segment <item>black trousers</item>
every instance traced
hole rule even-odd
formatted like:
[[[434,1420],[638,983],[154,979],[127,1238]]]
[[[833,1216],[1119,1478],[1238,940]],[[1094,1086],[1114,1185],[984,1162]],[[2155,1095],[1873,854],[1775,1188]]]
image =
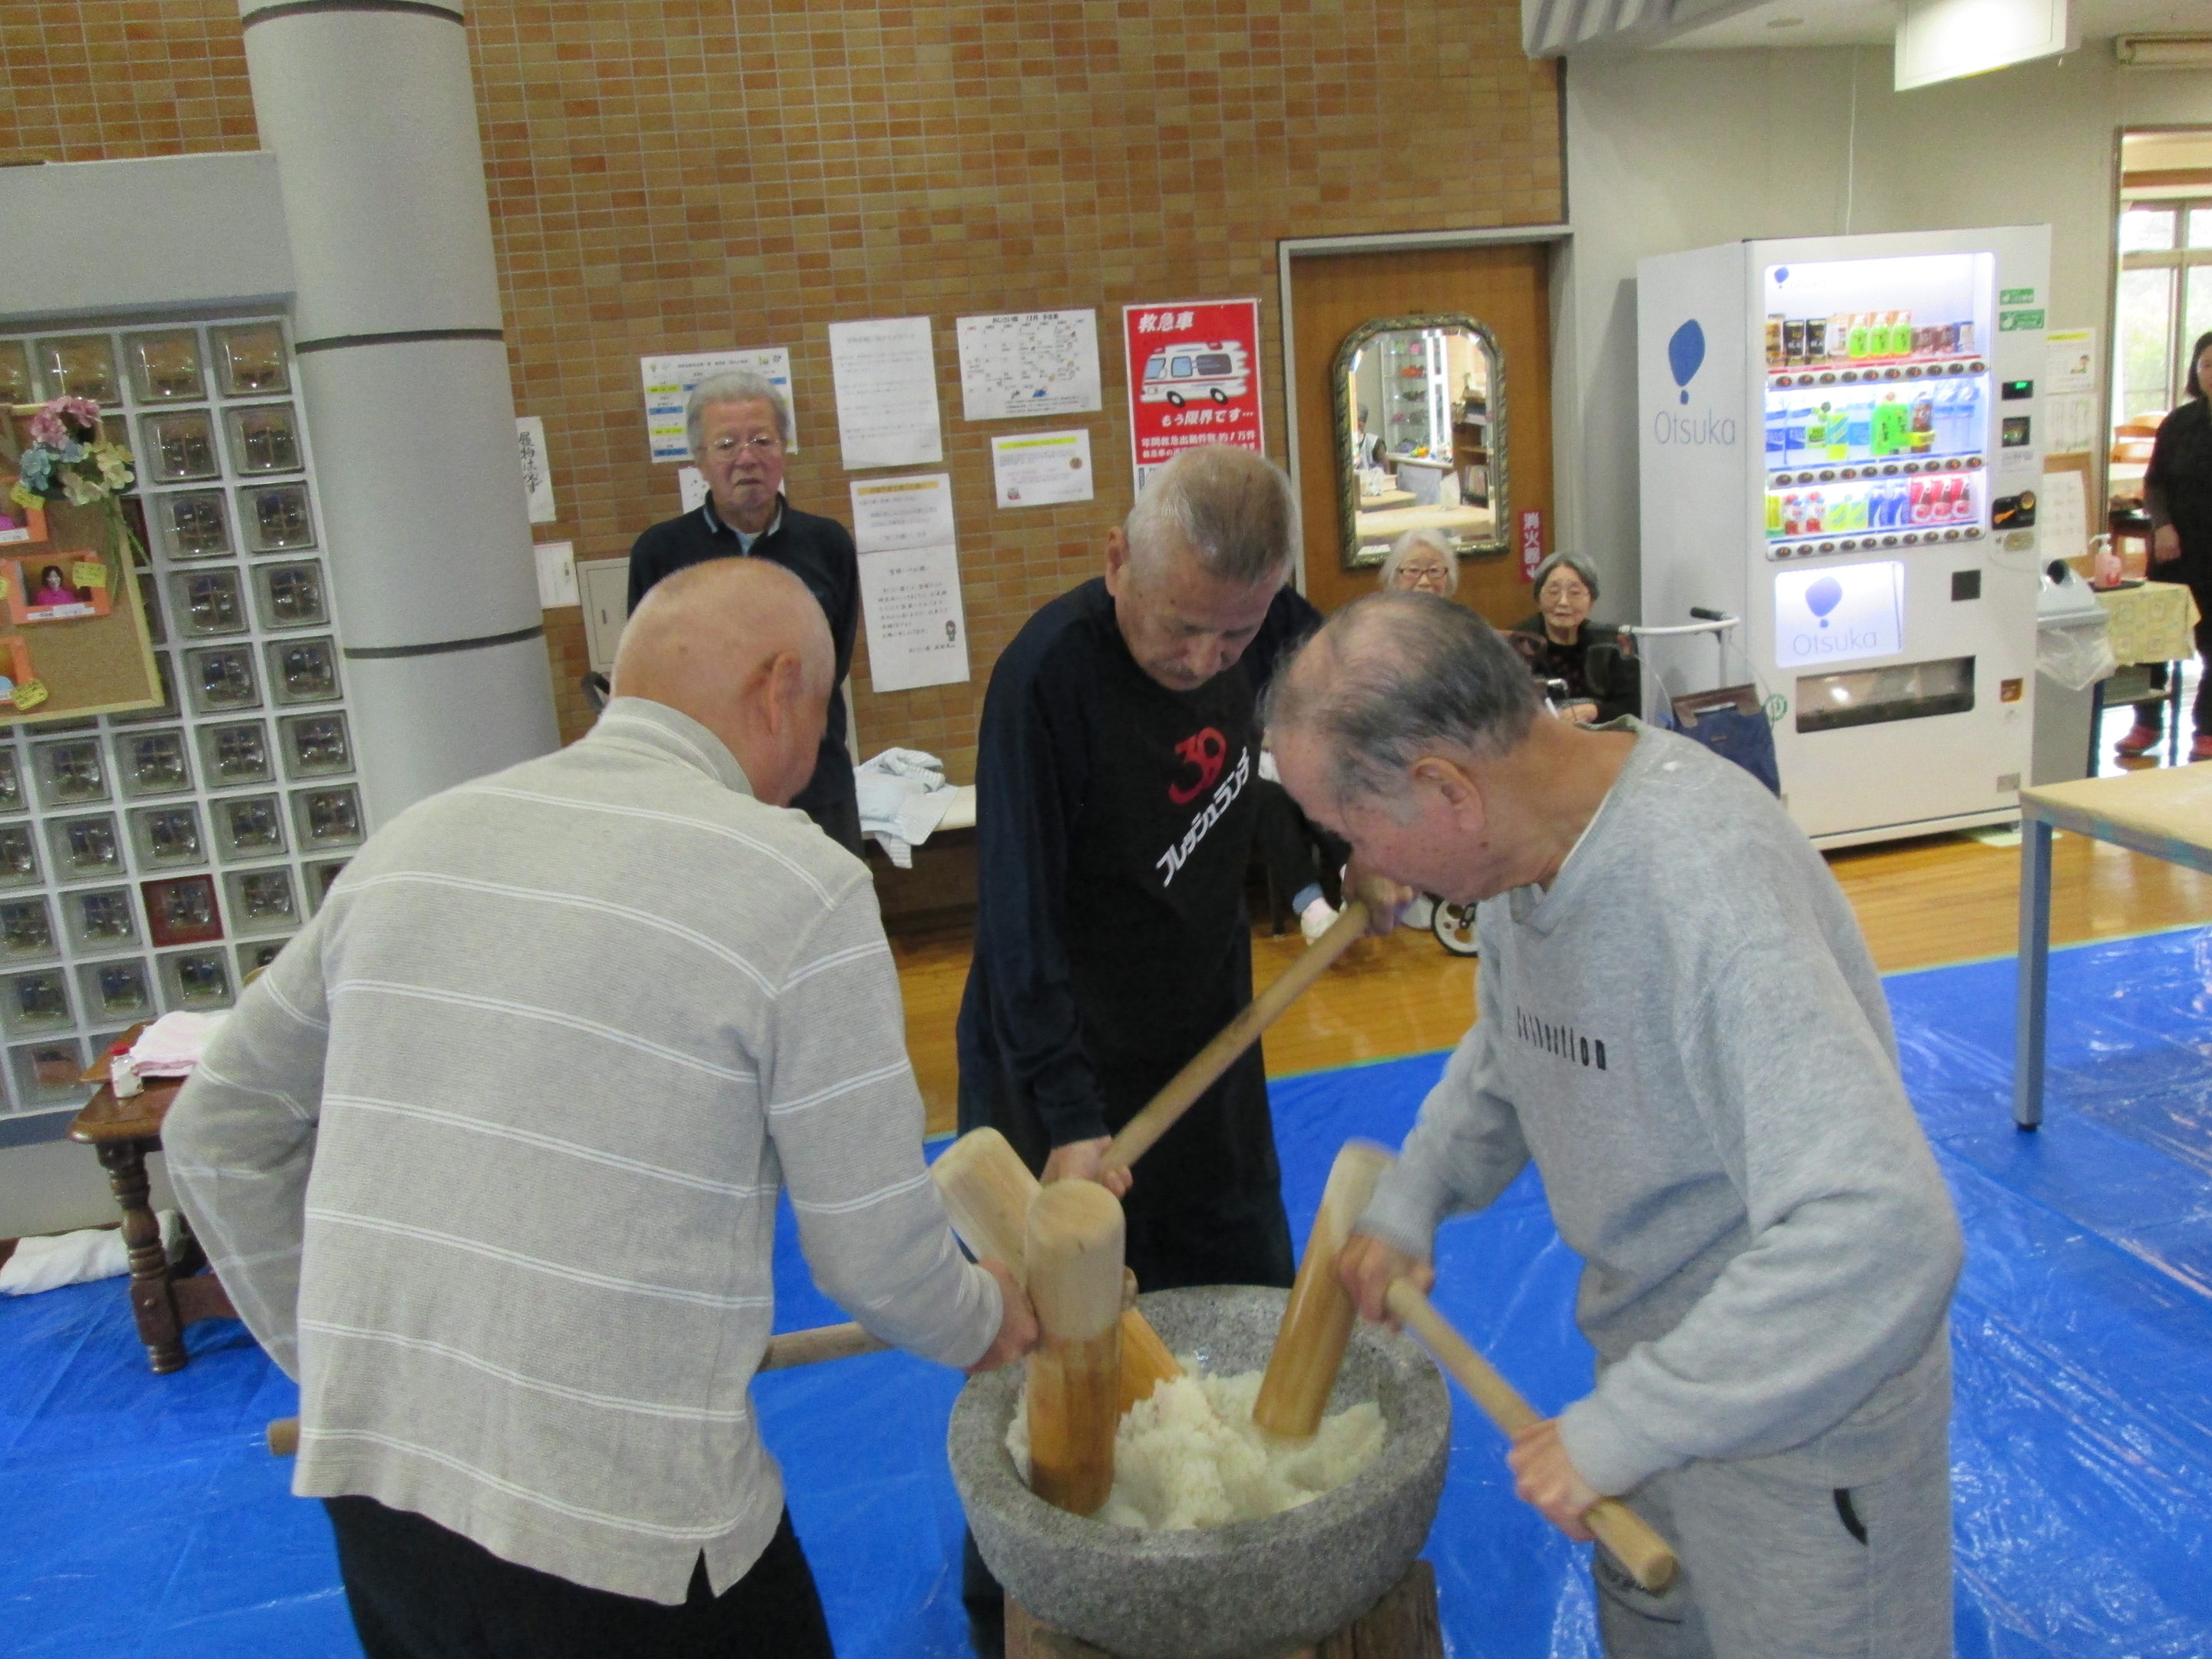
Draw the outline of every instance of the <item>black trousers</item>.
[[[834,1659],[834,1651],[812,1577],[786,1510],[770,1544],[747,1574],[716,1596],[709,1588],[703,1557],[695,1567],[686,1601],[675,1607],[595,1589],[498,1558],[471,1540],[416,1514],[392,1509],[363,1496],[326,1499],[352,1618],[367,1659]]]

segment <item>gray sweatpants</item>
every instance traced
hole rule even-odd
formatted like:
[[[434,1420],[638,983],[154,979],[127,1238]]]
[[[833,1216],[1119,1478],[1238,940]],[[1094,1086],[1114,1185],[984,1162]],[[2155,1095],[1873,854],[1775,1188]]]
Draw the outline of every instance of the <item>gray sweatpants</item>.
[[[1948,1659],[1953,1651],[1953,1582],[1948,1417],[1944,1408],[1893,1465],[1859,1486],[1842,1489],[1820,1484],[1820,1460],[1761,1458],[1743,1462],[1696,1462],[1651,1479],[1626,1501],[1671,1544],[1680,1565],[1674,1584],[1658,1596],[1642,1591],[1601,1549],[1594,1556],[1601,1632],[1607,1659]]]

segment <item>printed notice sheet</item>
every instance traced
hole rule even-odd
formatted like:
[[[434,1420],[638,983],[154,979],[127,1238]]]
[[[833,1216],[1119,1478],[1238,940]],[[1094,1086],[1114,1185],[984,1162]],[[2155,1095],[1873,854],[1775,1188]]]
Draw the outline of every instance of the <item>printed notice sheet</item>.
[[[696,511],[708,499],[710,491],[702,471],[695,466],[686,465],[679,467],[678,477],[682,510],[686,513]]]
[[[1074,310],[958,318],[957,323],[964,418],[969,421],[1053,416],[1102,410],[1103,398],[1095,310]]]
[[[1089,436],[1086,429],[992,438],[992,451],[998,504],[1001,508],[1091,501],[1094,495]]]
[[[940,462],[943,458],[930,319],[919,317],[829,325],[829,332],[843,467],[848,471]]]
[[[850,488],[872,690],[884,692],[968,681],[970,678],[948,473],[853,482]]]
[[[690,458],[684,417],[686,402],[693,388],[708,375],[731,370],[750,370],[763,375],[776,390],[787,409],[793,434],[787,451],[796,453],[799,447],[787,348],[777,347],[663,356],[641,357],[651,459],[654,463],[686,462]]]

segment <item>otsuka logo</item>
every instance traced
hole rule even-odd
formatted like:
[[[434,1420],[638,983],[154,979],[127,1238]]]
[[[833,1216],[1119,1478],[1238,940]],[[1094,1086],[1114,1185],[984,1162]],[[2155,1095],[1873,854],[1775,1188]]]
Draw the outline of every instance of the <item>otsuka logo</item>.
[[[1702,415],[1684,416],[1673,410],[1662,408],[1655,414],[1653,426],[1655,441],[1664,446],[1708,446],[1732,447],[1737,443],[1738,431],[1735,418],[1719,416],[1709,409]],[[1667,351],[1669,368],[1679,391],[1679,404],[1687,405],[1690,401],[1690,383],[1705,361],[1706,342],[1700,325],[1693,319],[1684,321],[1668,339]]]
[[[1198,773],[1196,781],[1183,786],[1170,786],[1169,792],[1170,801],[1177,805],[1188,804],[1213,787],[1224,766],[1227,746],[1224,737],[1216,729],[1209,727],[1202,730],[1176,745],[1176,753]]]

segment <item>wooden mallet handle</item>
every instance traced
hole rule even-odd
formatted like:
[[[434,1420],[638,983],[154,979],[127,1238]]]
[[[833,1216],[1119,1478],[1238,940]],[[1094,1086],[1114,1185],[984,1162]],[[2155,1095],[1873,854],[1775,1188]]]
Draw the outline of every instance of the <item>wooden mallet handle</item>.
[[[1259,1036],[1367,929],[1370,910],[1364,901],[1350,901],[1332,927],[1213,1038],[1115,1134],[1103,1160],[1107,1170],[1127,1170],[1159,1139]]]
[[[1526,1401],[1435,1309],[1425,1295],[1407,1280],[1400,1279],[1390,1285],[1384,1298],[1388,1310],[1417,1335],[1509,1438],[1543,1420]],[[1664,1589],[1674,1577],[1677,1563],[1672,1551],[1658,1534],[1617,1498],[1603,1498],[1583,1514],[1584,1523],[1641,1587],[1655,1594]]]
[[[849,1322],[782,1334],[771,1337],[757,1370],[763,1372],[888,1350],[890,1345],[855,1322]],[[264,1431],[270,1455],[287,1457],[297,1453],[300,1437],[300,1419],[295,1416],[270,1420]]]

